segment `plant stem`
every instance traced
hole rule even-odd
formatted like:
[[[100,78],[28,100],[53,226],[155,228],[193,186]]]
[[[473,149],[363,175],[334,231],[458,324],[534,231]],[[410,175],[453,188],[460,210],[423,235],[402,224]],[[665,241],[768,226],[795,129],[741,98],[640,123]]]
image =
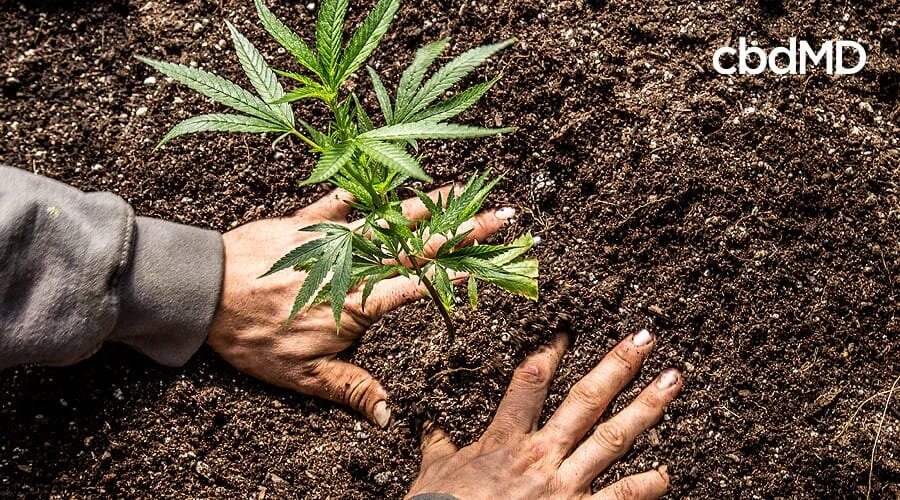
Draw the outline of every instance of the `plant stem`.
[[[295,129],[292,129],[290,132],[299,138],[311,147],[316,151],[321,151],[322,149],[321,147],[309,138]]]
[[[400,240],[400,244],[406,253],[418,277],[421,279],[444,321],[450,341],[452,342],[455,336],[455,328],[448,310],[444,305],[437,291],[430,280],[422,270],[413,254],[405,241]]]

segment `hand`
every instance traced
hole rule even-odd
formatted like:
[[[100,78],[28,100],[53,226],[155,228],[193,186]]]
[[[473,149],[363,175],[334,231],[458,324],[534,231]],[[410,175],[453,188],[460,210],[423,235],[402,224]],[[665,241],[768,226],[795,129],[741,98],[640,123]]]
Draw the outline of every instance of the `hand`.
[[[480,440],[458,451],[444,432],[438,429],[428,431],[423,439],[421,472],[409,492],[409,497],[424,493],[439,493],[452,495],[461,500],[478,499],[560,499],[564,498],[619,499],[656,499],[666,492],[669,480],[665,467],[624,478],[592,495],[591,486],[594,479],[629,450],[637,436],[658,421],[667,405],[681,391],[682,377],[676,369],[665,370],[628,406],[618,414],[595,428],[587,439],[581,442],[614,398],[636,374],[641,364],[656,342],[654,337],[644,330],[625,339],[586,376],[573,386],[565,400],[542,429],[538,430],[537,425],[552,376],[565,349],[566,337],[560,336],[548,347],[528,357],[517,369],[493,420]]]
[[[285,326],[295,297],[306,274],[286,271],[258,279],[274,263],[290,250],[319,235],[297,230],[320,222],[334,222],[358,228],[360,221],[348,225],[347,218],[352,208],[344,202],[350,197],[346,192],[338,190],[290,217],[253,222],[224,234],[225,260],[223,292],[207,340],[210,346],[234,367],[265,382],[347,405],[384,427],[390,422],[390,411],[386,405],[387,393],[381,384],[362,368],[334,358],[349,347],[386,313],[404,304],[424,297],[419,283],[410,278],[396,277],[381,281],[374,288],[363,309],[361,305],[362,290],[351,291],[346,301],[341,322],[341,334],[337,335],[330,304],[318,305]],[[474,229],[464,244],[483,240],[501,228],[514,213],[510,208],[494,212],[483,212],[464,225],[461,230]],[[404,215],[411,220],[421,220],[430,214],[418,198],[405,201],[402,206]],[[436,237],[428,245],[427,252],[435,253],[444,240]],[[445,200],[450,186],[429,194],[436,200],[441,191]]]

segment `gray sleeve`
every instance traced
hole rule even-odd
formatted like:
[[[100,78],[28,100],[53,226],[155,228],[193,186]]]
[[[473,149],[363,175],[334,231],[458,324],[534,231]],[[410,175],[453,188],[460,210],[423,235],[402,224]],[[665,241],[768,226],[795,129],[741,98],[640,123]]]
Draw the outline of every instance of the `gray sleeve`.
[[[135,217],[130,205],[112,193],[84,193],[59,182],[17,169],[0,166],[0,368],[31,363],[55,365],[71,364],[94,354],[105,341],[122,342],[164,365],[177,366],[185,363],[203,343],[218,303],[223,272],[223,242],[219,233],[149,218]]]

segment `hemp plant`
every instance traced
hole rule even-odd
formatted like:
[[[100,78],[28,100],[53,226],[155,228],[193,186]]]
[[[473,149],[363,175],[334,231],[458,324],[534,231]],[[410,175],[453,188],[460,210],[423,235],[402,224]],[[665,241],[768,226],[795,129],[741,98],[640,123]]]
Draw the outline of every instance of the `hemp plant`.
[[[538,261],[523,256],[535,243],[528,233],[509,244],[461,246],[470,232],[459,228],[476,215],[500,178],[491,178],[489,172],[475,173],[463,187],[435,200],[406,184],[411,179],[431,183],[417,156],[420,140],[477,138],[512,132],[513,128],[485,128],[447,122],[475,104],[499,79],[493,78],[448,96],[444,95],[492,55],[514,43],[510,40],[469,50],[424,77],[449,44],[447,38],[422,46],[402,74],[393,98],[373,67],[367,67],[384,126],[377,126],[354,91],[347,92],[342,84],[362,67],[387,31],[399,7],[399,0],[380,0],[345,45],[343,30],[348,0],[324,0],[318,13],[314,49],[287,27],[259,0],[254,1],[263,28],[304,68],[302,73],[272,70],[259,51],[231,23],[227,23],[241,67],[258,95],[218,75],[195,68],[141,57],[137,58],[186,86],[237,112],[199,115],[180,122],[163,137],[157,148],[180,135],[202,132],[276,133],[273,145],[291,136],[303,142],[319,160],[302,185],[328,182],[349,192],[354,198],[346,202],[365,216],[360,228],[326,222],[299,229],[323,234],[284,255],[264,276],[289,269],[307,273],[294,302],[289,320],[306,309],[329,301],[339,328],[346,293],[362,286],[362,308],[377,282],[397,274],[421,280],[453,334],[449,311],[457,304],[451,272],[468,273],[468,298],[473,308],[477,303],[477,279],[488,282],[508,291],[537,300]],[[295,117],[292,102],[320,101],[332,116],[322,131]],[[431,214],[425,221],[413,222],[402,214],[399,191],[413,191]],[[286,92],[276,75],[295,82],[296,88]],[[425,248],[439,246],[431,256]]]

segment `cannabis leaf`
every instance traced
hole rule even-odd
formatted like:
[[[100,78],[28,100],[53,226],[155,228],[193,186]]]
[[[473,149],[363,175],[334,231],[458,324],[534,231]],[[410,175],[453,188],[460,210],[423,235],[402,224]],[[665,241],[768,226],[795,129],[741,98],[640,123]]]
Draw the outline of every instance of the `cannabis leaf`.
[[[363,214],[363,225],[354,229],[336,223],[320,223],[299,230],[320,234],[287,253],[262,276],[293,269],[306,274],[290,313],[291,319],[309,308],[329,302],[339,332],[347,292],[361,286],[363,309],[377,282],[400,274],[424,284],[452,333],[449,311],[456,305],[454,279],[458,273],[468,273],[467,294],[470,306],[477,307],[479,280],[536,300],[538,296],[538,262],[524,256],[535,241],[526,233],[508,245],[464,245],[472,231],[460,229],[478,213],[501,177],[491,178],[489,170],[472,176],[465,186],[435,200],[413,188],[431,216],[415,222],[403,214],[398,190],[410,179],[431,182],[418,157],[420,140],[473,139],[514,132],[514,128],[487,128],[448,122],[476,104],[499,80],[497,76],[452,94],[451,90],[494,54],[514,43],[510,40],[467,50],[428,75],[435,62],[451,43],[448,38],[432,42],[417,50],[410,65],[401,73],[393,99],[380,74],[370,66],[366,66],[383,123],[376,124],[356,92],[343,90],[344,83],[365,64],[387,32],[399,8],[400,0],[380,0],[344,44],[344,27],[349,0],[322,0],[316,23],[313,47],[272,14],[262,0],[253,0],[262,27],[301,65],[300,72],[272,69],[257,48],[232,24],[226,21],[239,62],[255,94],[229,80],[200,69],[138,56],[139,60],[236,112],[206,114],[189,118],[174,126],[160,141],[160,146],[179,136],[199,132],[279,133],[273,145],[289,137],[301,140],[318,159],[302,185],[329,182],[354,195],[348,204]],[[320,128],[295,117],[291,103],[310,100],[323,102],[332,116]],[[277,77],[293,82],[294,88],[286,91]]]

